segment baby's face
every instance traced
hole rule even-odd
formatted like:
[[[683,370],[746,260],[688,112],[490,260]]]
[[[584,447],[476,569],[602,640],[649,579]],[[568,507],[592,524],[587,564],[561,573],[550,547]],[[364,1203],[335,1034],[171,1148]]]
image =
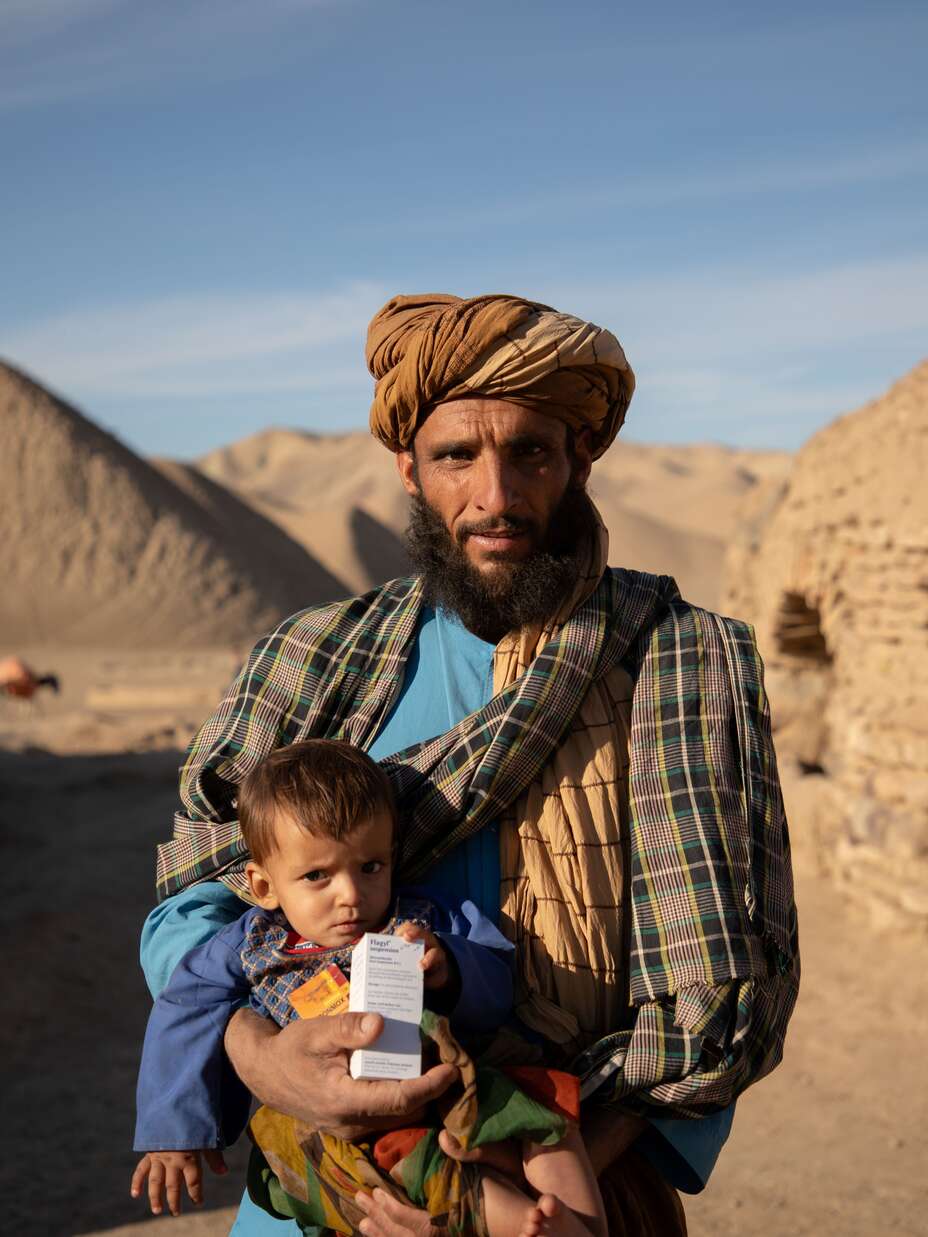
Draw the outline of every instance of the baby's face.
[[[305,832],[293,818],[281,812],[275,824],[276,849],[263,864],[280,906],[292,928],[303,937],[325,947],[338,947],[354,940],[363,933],[383,926],[391,901],[393,823],[389,812],[384,809],[356,826],[339,841]]]

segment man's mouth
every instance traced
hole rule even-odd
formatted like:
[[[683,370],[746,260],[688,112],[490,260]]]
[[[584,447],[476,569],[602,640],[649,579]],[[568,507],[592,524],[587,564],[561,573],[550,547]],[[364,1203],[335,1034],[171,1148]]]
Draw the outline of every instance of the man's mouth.
[[[478,527],[464,530],[463,540],[489,552],[503,552],[515,548],[522,548],[531,536],[531,530],[529,526]]]
[[[520,531],[470,534],[468,540],[483,548],[501,550],[523,543],[528,536],[528,532]]]

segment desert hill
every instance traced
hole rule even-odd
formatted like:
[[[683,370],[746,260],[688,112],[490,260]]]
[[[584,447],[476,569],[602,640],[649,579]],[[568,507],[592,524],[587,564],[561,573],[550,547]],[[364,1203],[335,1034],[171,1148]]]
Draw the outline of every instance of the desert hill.
[[[207,454],[196,461],[199,471],[233,491],[282,528],[331,571],[345,581],[351,592],[362,592],[387,579],[408,573],[409,566],[400,537],[406,521],[407,501],[396,474],[392,456],[367,433],[320,436],[287,429],[268,429]]]
[[[392,456],[367,433],[321,436],[285,429],[269,429],[207,454],[196,462],[200,471],[237,494],[278,524],[332,572],[360,591],[407,569],[400,537],[406,521],[407,503],[397,479]],[[611,534],[611,562],[674,575],[688,599],[710,607],[718,605],[725,548],[740,504],[757,489],[780,483],[789,470],[789,453],[736,450],[714,446],[654,447],[620,441],[594,467],[590,488]]]
[[[0,517],[0,574],[5,582],[0,601],[0,634],[5,648],[34,642],[62,646],[133,647],[184,647],[249,640],[311,599],[322,601],[345,594],[345,584],[326,571],[282,531],[193,470],[171,464],[154,467],[69,405],[12,367],[0,364],[0,484],[4,496]]]
[[[321,436],[272,428],[210,453],[195,464],[166,460],[145,461],[61,399],[12,367],[0,364],[0,427],[5,447],[0,467],[4,498],[0,527],[0,566],[8,583],[0,603],[0,637],[7,648],[28,645],[131,648],[220,646],[250,641],[288,612],[367,589],[410,568],[401,540],[408,507],[390,455],[366,433]],[[674,575],[688,599],[713,608],[720,603],[722,561],[739,505],[781,482],[789,467],[789,455],[710,447],[652,447],[620,442],[594,469],[591,489],[611,532],[611,562]]]
[[[740,449],[713,444],[675,445],[648,445],[622,441],[621,436],[614,447],[594,465],[592,485],[596,493],[612,493],[624,508],[687,533],[694,532],[717,541],[728,541],[745,500],[761,487],[784,482],[794,458],[790,452]]]

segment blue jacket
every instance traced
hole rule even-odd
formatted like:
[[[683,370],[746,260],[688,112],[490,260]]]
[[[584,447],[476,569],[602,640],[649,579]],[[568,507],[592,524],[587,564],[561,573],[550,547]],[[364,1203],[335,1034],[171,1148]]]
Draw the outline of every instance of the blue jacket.
[[[137,1120],[134,1145],[136,1151],[224,1148],[234,1142],[247,1124],[251,1097],[229,1064],[222,1047],[224,1035],[231,1014],[251,1000],[251,990],[243,968],[242,953],[252,920],[262,912],[254,907],[183,957],[152,1008],[145,1037],[137,1089]],[[460,996],[450,1016],[453,1029],[462,1036],[496,1030],[511,1014],[513,995],[512,972],[513,947],[470,900],[451,906],[427,891],[410,890],[411,895],[427,896],[433,908],[433,929],[455,962],[460,976]]]

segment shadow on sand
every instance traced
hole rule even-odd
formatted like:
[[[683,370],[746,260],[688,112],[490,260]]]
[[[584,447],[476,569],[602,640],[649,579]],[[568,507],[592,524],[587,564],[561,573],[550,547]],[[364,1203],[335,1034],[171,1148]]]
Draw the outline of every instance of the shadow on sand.
[[[154,899],[154,846],[170,834],[180,753],[159,752],[62,758],[38,751],[19,756],[0,751],[0,852],[7,879],[2,911],[9,975],[0,1034],[6,1136],[0,1172],[4,1216],[0,1228],[19,1237],[90,1233],[145,1219],[148,1210],[129,1198],[136,1070],[150,1001],[138,964],[139,928]],[[242,1174],[235,1171],[223,1180],[207,1177],[207,1209],[230,1205],[241,1195]],[[243,1145],[230,1157],[241,1165],[248,1154]]]

